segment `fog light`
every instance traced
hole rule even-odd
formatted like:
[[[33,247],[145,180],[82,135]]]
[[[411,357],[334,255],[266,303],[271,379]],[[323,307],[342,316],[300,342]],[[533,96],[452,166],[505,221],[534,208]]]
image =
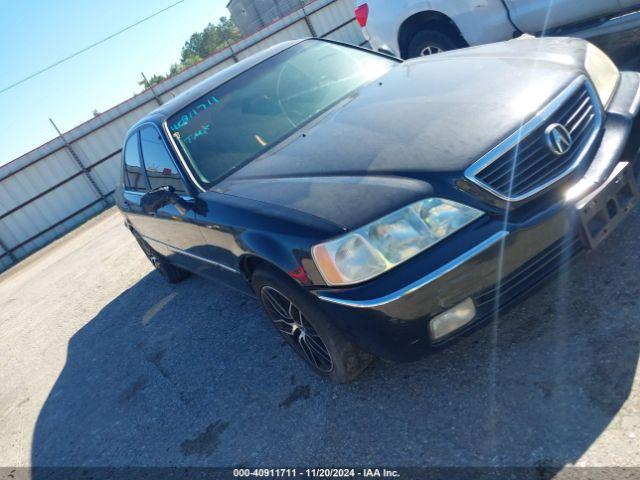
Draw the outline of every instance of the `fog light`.
[[[430,322],[430,327],[431,335],[433,340],[438,340],[459,329],[473,320],[476,314],[475,306],[472,299],[468,298],[454,307],[435,317]]]

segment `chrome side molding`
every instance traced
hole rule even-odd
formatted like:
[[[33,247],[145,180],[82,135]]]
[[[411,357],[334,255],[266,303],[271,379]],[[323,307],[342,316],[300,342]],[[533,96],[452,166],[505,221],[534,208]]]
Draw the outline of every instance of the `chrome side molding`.
[[[242,273],[237,270],[228,266],[200,256],[191,253],[177,248],[171,245],[153,238],[143,235],[141,237],[151,243],[156,243],[161,245],[167,248],[176,253],[184,255],[193,258],[202,262],[207,263],[222,269],[228,271],[238,274]]]

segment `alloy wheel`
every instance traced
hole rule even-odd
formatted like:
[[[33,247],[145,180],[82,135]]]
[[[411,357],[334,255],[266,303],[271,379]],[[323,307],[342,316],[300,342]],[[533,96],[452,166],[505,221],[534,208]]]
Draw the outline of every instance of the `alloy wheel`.
[[[436,54],[441,53],[444,51],[442,48],[436,45],[428,45],[422,49],[420,53],[420,56],[427,56]]]
[[[156,269],[160,269],[160,261],[158,257],[155,254],[151,253],[148,256],[148,257],[152,264]]]
[[[160,259],[159,258],[155,252],[147,243],[143,241],[142,246],[143,246],[143,250],[146,255],[152,264],[154,268],[159,269],[160,269],[161,265]]]
[[[333,360],[324,342],[301,310],[281,292],[270,286],[264,286],[261,290],[262,301],[271,319],[278,330],[299,355],[313,367],[323,373],[330,373],[333,369]]]

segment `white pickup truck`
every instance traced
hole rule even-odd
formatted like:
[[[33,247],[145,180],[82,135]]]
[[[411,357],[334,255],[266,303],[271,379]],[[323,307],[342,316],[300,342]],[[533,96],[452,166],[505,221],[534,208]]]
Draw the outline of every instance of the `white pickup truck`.
[[[356,18],[374,50],[392,54],[406,59],[463,47],[506,40],[526,33],[538,36],[560,35],[587,38],[632,28],[640,27],[640,0],[356,0]]]

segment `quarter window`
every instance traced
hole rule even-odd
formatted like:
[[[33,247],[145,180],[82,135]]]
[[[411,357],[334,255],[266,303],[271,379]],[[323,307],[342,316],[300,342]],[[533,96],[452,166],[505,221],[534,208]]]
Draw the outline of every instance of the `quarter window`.
[[[146,179],[145,179],[138,146],[138,134],[136,133],[127,140],[125,145],[124,156],[124,183],[126,188],[132,190],[143,191],[147,189]]]
[[[140,132],[142,154],[148,178],[152,189],[164,186],[173,186],[178,193],[185,193],[185,187],[181,176],[175,164],[166,147],[158,130],[153,127],[145,127]]]

